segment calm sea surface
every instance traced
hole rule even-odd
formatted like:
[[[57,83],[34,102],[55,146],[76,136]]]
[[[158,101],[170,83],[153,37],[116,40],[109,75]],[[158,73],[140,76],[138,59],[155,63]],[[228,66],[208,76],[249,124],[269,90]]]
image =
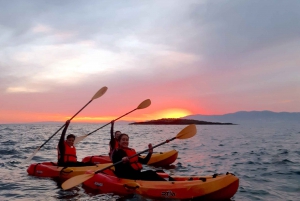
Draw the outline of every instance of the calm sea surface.
[[[267,122],[261,123],[243,122],[238,125],[223,126],[217,125],[197,125],[198,132],[193,138],[182,140],[177,139],[159,147],[154,151],[167,151],[173,149],[179,150],[178,159],[174,162],[174,169],[165,169],[165,172],[175,175],[211,175],[215,173],[222,173],[231,172],[240,178],[240,184],[237,194],[230,200],[235,201],[277,201],[300,200],[300,122]],[[0,200],[103,200],[150,200],[137,196],[130,198],[123,198],[117,195],[95,195],[87,193],[80,185],[67,191],[62,190],[54,180],[45,178],[39,178],[27,175],[26,169],[32,163],[50,161],[56,161],[56,148],[61,131],[45,145],[28,164],[20,164],[64,124],[54,125],[29,124],[11,125],[0,125]],[[146,149],[149,143],[158,144],[177,135],[185,126],[181,125],[168,126],[164,125],[122,125],[116,124],[115,129],[130,134],[130,146],[139,151]],[[88,155],[108,154],[108,146],[110,125],[93,134],[77,145],[78,158],[79,160]],[[91,132],[100,127],[100,124],[71,124],[67,132],[80,136]]]

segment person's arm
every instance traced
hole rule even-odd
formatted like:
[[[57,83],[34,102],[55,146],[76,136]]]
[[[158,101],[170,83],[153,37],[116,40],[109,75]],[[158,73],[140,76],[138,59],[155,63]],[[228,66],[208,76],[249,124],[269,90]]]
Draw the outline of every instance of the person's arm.
[[[144,158],[139,157],[138,160],[139,162],[143,164],[147,164],[149,161],[152,155],[153,151],[152,144],[150,144],[148,145],[149,151],[146,157]]]
[[[111,137],[109,145],[110,143],[110,146],[111,151],[115,148],[115,144],[114,129],[114,121],[111,121],[111,132],[110,130]]]
[[[60,154],[60,158],[59,162],[63,162],[64,160],[65,147],[64,146],[65,135],[68,127],[70,123],[70,120],[67,120],[65,124],[65,126],[62,132],[58,145],[59,152]]]

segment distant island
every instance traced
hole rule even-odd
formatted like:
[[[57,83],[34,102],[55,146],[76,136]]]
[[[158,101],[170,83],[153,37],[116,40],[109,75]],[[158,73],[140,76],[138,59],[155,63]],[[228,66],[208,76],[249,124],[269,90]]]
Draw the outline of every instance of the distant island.
[[[230,123],[210,122],[197,120],[190,119],[172,118],[162,118],[164,119],[153,120],[142,122],[136,122],[128,124],[130,125],[187,125],[191,124],[204,125],[234,125],[236,124]]]

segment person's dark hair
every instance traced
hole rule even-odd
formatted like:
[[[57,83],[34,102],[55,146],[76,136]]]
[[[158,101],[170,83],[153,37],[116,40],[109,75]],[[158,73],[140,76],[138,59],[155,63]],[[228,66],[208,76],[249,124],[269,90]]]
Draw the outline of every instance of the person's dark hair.
[[[114,135],[117,136],[115,135],[119,132],[121,134],[122,134],[121,131],[115,131]]]
[[[75,135],[71,134],[70,133],[67,137],[67,139],[72,138],[76,139],[74,138],[76,138]]]
[[[124,137],[124,135],[127,136],[129,139],[129,136],[127,134],[123,133],[121,134],[120,135],[118,139],[117,139],[120,143],[120,141],[123,135]]]

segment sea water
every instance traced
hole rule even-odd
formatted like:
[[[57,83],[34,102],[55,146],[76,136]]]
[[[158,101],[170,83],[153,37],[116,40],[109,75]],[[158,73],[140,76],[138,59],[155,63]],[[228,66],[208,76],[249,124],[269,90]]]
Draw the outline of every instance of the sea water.
[[[154,151],[161,152],[175,149],[179,152],[178,157],[171,167],[163,170],[172,175],[210,175],[229,172],[234,173],[241,181],[237,192],[231,200],[236,201],[255,201],[259,200],[268,201],[293,201],[300,200],[300,122],[293,122],[242,122],[237,125],[197,125],[197,133],[193,138],[183,140],[177,139],[158,147]],[[22,162],[55,133],[64,124],[6,124],[0,125],[0,200],[91,200],[151,200],[138,196],[126,197],[110,194],[92,194],[87,192],[80,185],[64,192],[57,182],[49,178],[40,178],[28,175],[26,170],[31,163],[51,161],[55,162],[57,158],[56,148],[61,132],[56,135],[45,145],[39,151],[29,163],[23,165]],[[186,125],[122,125],[115,124],[115,130],[119,130],[130,135],[130,146],[139,151],[147,149],[149,143],[155,145],[176,136]],[[77,153],[79,162],[85,156],[92,155],[107,154],[110,135],[110,125],[89,136],[77,145]],[[102,126],[101,124],[71,124],[67,132],[79,136],[87,134]],[[145,169],[155,169],[146,165]]]

